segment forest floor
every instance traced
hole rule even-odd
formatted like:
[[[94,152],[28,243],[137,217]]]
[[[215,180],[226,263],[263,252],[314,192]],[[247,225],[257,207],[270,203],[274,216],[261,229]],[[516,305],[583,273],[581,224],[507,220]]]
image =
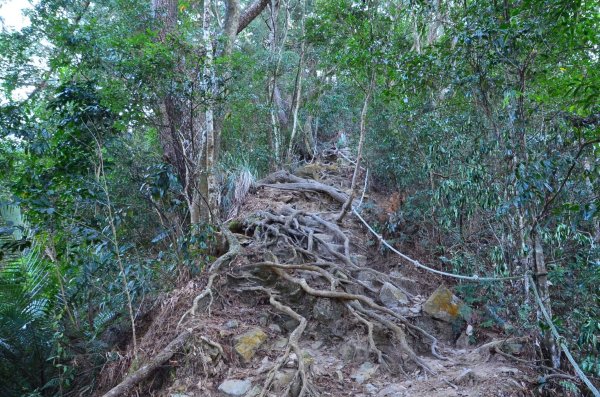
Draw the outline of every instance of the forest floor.
[[[105,366],[101,375],[102,395],[203,396],[364,396],[389,397],[412,396],[522,396],[535,394],[536,373],[523,358],[528,356],[531,343],[525,338],[509,337],[499,328],[483,328],[479,317],[446,288],[441,277],[418,270],[395,256],[382,254],[377,241],[351,212],[340,225],[335,220],[348,189],[352,166],[338,162],[316,164],[300,177],[282,172],[269,176],[253,187],[234,218],[228,222],[230,232],[229,256],[167,296],[146,316],[147,320],[140,330],[138,361],[133,361],[131,348]],[[107,390],[126,384],[112,394]],[[371,195],[370,202],[377,201],[377,195]]]

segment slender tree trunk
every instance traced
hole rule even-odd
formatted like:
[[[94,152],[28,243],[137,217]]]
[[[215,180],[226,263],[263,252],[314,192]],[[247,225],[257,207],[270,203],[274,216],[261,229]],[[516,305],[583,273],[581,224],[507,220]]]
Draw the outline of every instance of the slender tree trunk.
[[[287,161],[290,162],[292,158],[292,152],[294,141],[298,126],[298,114],[300,106],[300,102],[302,86],[302,79],[304,63],[305,47],[305,42],[302,38],[300,53],[300,56],[296,78],[293,103],[293,120],[287,154]],[[301,34],[304,38],[304,28],[305,0],[302,0]]]
[[[216,77],[213,58],[213,49],[211,33],[211,0],[204,0],[202,30],[203,28],[203,42],[206,56],[205,54],[203,77],[203,83],[206,92],[209,92],[210,97],[206,106],[205,113],[205,124],[203,134],[204,140],[206,143],[205,164],[200,157],[197,165],[203,167],[200,174],[207,180],[202,184],[207,190],[202,192],[208,203],[208,208],[204,215],[204,221],[211,222],[217,221],[213,217],[218,217],[217,213],[219,205],[219,195],[216,178],[215,167],[215,141],[214,118],[214,103],[217,92],[216,81]]]
[[[360,172],[363,148],[366,132],[366,118],[369,104],[373,89],[375,76],[374,77],[374,71],[371,76],[371,80],[367,89],[364,100],[360,118],[360,134],[356,162],[351,185],[350,193],[346,201],[343,205],[341,211],[336,220],[336,222],[341,223],[348,212],[351,209],[354,198],[356,194],[356,187],[358,179],[358,175]]]
[[[549,286],[542,242],[538,228],[534,228],[531,236],[534,247],[533,257],[534,261],[535,285],[538,290],[541,299],[550,317],[552,317],[551,301],[549,291]],[[560,368],[560,354],[553,336],[549,330],[543,331],[544,340],[544,344],[550,355],[552,366],[554,368]],[[537,316],[539,322],[543,322],[544,318],[538,307]]]
[[[208,101],[202,107],[195,95],[167,92],[160,99],[157,107],[159,138],[163,151],[164,160],[173,166],[184,189],[183,195],[188,207],[191,225],[201,222],[216,222],[218,218],[220,195],[217,181],[216,166],[218,158],[223,119],[228,110],[227,106],[217,106],[216,97],[221,91],[217,81],[226,81],[231,76],[227,58],[231,55],[237,34],[241,31],[264,10],[270,0],[255,0],[241,13],[238,0],[227,0],[225,20],[222,25],[222,29],[215,39],[213,24],[213,13],[218,11],[217,4],[209,0],[205,0],[201,9],[201,39],[204,61],[201,71],[191,68],[181,61],[175,67],[175,74],[188,80],[192,87],[199,84],[208,95]],[[164,42],[170,34],[176,34],[178,14],[178,0],[153,0],[152,5],[153,14],[160,24],[157,40]],[[221,74],[222,79],[218,79],[214,55],[226,59]],[[194,112],[195,108],[200,108],[200,112]]]

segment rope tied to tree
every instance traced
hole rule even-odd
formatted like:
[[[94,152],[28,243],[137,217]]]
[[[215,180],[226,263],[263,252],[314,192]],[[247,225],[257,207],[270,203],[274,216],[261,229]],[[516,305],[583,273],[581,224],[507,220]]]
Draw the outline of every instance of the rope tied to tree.
[[[566,338],[559,334],[550,317],[541,299],[533,278],[534,274],[530,269],[522,274],[516,276],[498,277],[481,277],[477,275],[469,276],[445,272],[428,267],[400,252],[385,240],[382,235],[378,234],[370,224],[361,216],[356,207],[352,206],[352,212],[361,222],[380,242],[393,252],[405,260],[417,267],[436,274],[462,280],[479,282],[490,281],[506,281],[520,279],[528,280],[534,292],[535,299],[546,322],[550,328],[553,336],[565,354],[568,360],[573,367],[576,374],[583,383],[585,384],[595,397],[600,397],[600,393],[581,369],[568,348]]]
[[[413,259],[402,253],[395,248],[384,239],[382,235],[378,234],[374,229],[360,214],[354,206],[352,211],[361,222],[383,245],[402,258],[415,266],[430,272],[444,276],[450,277],[463,280],[481,282],[486,281],[505,281],[521,279],[529,273],[527,272],[515,276],[493,277],[484,277],[477,275],[473,275],[469,276],[456,274],[434,269],[425,265],[414,259]]]
[[[576,374],[579,377],[592,393],[596,397],[600,397],[600,393],[585,374],[573,357],[567,345],[565,337],[559,334],[549,315],[536,287],[532,276],[530,274],[530,284],[533,290],[536,302],[538,305],[546,323],[549,327],[553,336],[558,344],[573,367]]]

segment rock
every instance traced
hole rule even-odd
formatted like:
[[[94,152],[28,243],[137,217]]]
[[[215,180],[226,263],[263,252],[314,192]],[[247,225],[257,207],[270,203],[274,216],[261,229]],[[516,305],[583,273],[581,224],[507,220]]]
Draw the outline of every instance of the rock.
[[[377,387],[372,384],[368,383],[370,384],[365,385],[365,388],[369,394],[374,395],[377,391],[378,390]]]
[[[328,324],[341,318],[343,311],[343,306],[336,301],[329,299],[318,299],[313,307],[313,315],[317,321]]]
[[[261,315],[259,318],[259,325],[263,327],[266,327],[269,322],[269,316],[267,315]]]
[[[403,397],[405,396],[405,392],[407,388],[401,385],[397,384],[392,384],[388,386],[387,386],[381,390],[377,393],[377,397]]]
[[[507,373],[514,376],[522,372],[519,369],[510,367],[500,367],[499,369],[498,367],[498,372],[505,373]]]
[[[474,331],[472,324],[468,324],[466,329],[459,337],[456,342],[456,347],[460,349],[467,349],[470,344],[471,344],[473,340],[472,335],[473,337]]]
[[[296,354],[294,353],[290,353],[290,354],[286,363],[285,362],[285,367],[288,368],[296,368],[298,364],[298,359]]]
[[[464,331],[459,337],[457,340],[455,344],[457,348],[462,349],[467,349],[470,344],[470,338]]]
[[[223,382],[217,389],[228,396],[232,396],[234,397],[238,396],[242,396],[249,391],[252,385],[250,381],[246,380],[228,379]]]
[[[346,362],[357,361],[361,361],[367,359],[369,356],[368,344],[364,343],[359,343],[355,340],[351,340],[341,346],[339,350],[342,360]]]
[[[298,168],[294,171],[294,174],[301,178],[318,180],[320,174],[323,169],[323,166],[317,163],[311,163]]]
[[[284,369],[276,373],[274,379],[274,389],[279,392],[285,389],[289,384],[293,382],[290,388],[290,395],[295,396],[299,394],[300,390],[300,383],[299,379],[294,380],[296,370]]]
[[[226,322],[224,326],[228,329],[233,329],[238,328],[239,324],[240,323],[236,320],[230,320]]]
[[[466,329],[465,334],[468,336],[472,336],[474,331],[473,326],[470,324],[468,324]]]
[[[516,340],[509,340],[501,345],[501,349],[505,352],[509,354],[515,355],[519,355],[523,353],[524,348],[525,348],[523,343]]]
[[[377,370],[379,366],[369,362],[364,362],[351,376],[357,383],[361,384],[372,377],[372,376]]]
[[[282,330],[280,326],[276,324],[270,324],[268,327],[269,330],[275,333],[279,333],[278,334],[282,333]]]
[[[317,340],[311,344],[311,349],[315,350],[319,350],[322,346],[323,345],[323,341],[321,340]]]
[[[273,368],[274,365],[275,364],[270,361],[268,356],[266,356],[261,360],[261,364],[260,366],[255,372],[260,374],[268,371],[272,368]]]
[[[302,351],[302,360],[305,366],[307,367],[313,365],[315,361],[314,357],[307,351]]]
[[[356,279],[371,288],[375,289],[375,283],[378,283],[377,279],[374,273],[370,272],[371,271],[362,270],[356,275]]]
[[[471,369],[465,369],[464,371],[455,378],[454,377],[453,383],[457,385],[466,386],[472,386],[480,381],[479,376]]]
[[[350,257],[351,261],[356,265],[360,267],[365,267],[367,264],[367,257],[363,255],[357,254],[351,254]]]
[[[255,354],[257,349],[266,341],[267,337],[266,333],[262,329],[258,328],[255,328],[235,338],[235,350],[241,357],[244,362],[249,362]]]
[[[291,332],[296,329],[299,324],[300,323],[296,320],[292,318],[291,318],[283,323],[283,327],[286,331]]]
[[[407,295],[399,289],[390,283],[385,282],[381,288],[379,297],[383,305],[391,309],[397,308],[401,305],[405,305],[409,303]]]
[[[332,243],[334,240],[333,236],[329,234],[320,233],[316,233],[312,236],[316,239],[318,239],[322,240],[327,243]]]
[[[423,311],[432,317],[449,323],[455,322],[460,316],[463,304],[449,289],[444,286],[440,286],[428,299],[423,306]]]
[[[261,392],[262,391],[262,387],[257,385],[253,387],[252,388],[244,397],[254,397],[258,396]]]
[[[273,349],[280,350],[281,350],[285,349],[288,343],[288,339],[284,337],[281,336],[275,340],[272,345]]]

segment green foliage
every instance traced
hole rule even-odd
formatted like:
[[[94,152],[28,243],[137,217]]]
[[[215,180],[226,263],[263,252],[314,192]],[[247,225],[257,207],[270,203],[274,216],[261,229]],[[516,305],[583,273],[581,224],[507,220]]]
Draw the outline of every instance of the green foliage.
[[[0,385],[1,395],[62,394],[66,389],[88,393],[94,388],[94,369],[102,365],[106,352],[119,343],[108,330],[117,328],[127,338],[126,300],[118,264],[122,262],[135,307],[187,275],[196,275],[215,254],[215,231],[212,225],[189,225],[182,171],[166,163],[160,136],[162,98],[172,99],[173,134],[200,127],[183,115],[200,115],[207,103],[215,103],[222,130],[218,172],[221,182],[224,213],[239,203],[238,188],[269,172],[273,161],[268,131],[272,130],[270,80],[276,76],[288,119],[294,98],[301,46],[304,50],[299,132],[308,129],[328,145],[346,133],[354,145],[364,94],[373,75],[374,92],[369,108],[365,154],[374,187],[406,196],[404,204],[377,227],[398,246],[418,252],[441,269],[466,274],[505,275],[522,273],[532,262],[531,232],[540,233],[547,264],[554,314],[585,370],[600,377],[598,336],[600,215],[598,206],[600,117],[599,17],[596,1],[553,0],[440,2],[321,0],[307,3],[306,35],[302,36],[300,3],[290,2],[277,23],[280,52],[264,49],[271,33],[265,24],[253,24],[240,36],[230,57],[216,57],[217,76],[227,76],[228,81],[219,81],[216,98],[202,81],[205,53],[201,50],[199,4],[181,1],[177,25],[164,39],[147,0],[103,0],[92,2],[40,0],[29,13],[31,25],[20,32],[0,32],[0,76],[2,95],[0,110],[0,245],[0,379],[5,380],[16,369],[24,374],[19,383]],[[492,301],[491,310],[529,330],[535,311],[524,302],[517,282],[513,287],[457,285],[463,298],[479,310]]]

